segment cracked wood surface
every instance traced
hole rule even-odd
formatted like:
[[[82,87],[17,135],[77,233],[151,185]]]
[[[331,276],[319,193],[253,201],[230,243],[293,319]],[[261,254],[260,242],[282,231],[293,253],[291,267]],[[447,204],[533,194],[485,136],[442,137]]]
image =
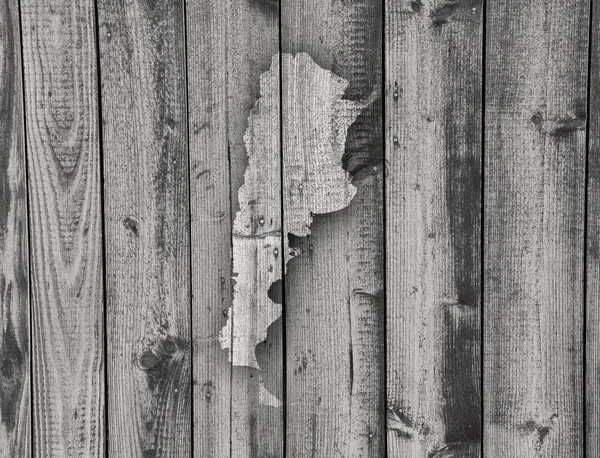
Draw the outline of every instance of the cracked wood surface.
[[[0,456],[31,456],[30,421],[30,369],[29,304],[28,222],[27,213],[23,102],[19,13],[16,2],[4,0],[0,2],[0,317],[1,321],[0,336]]]
[[[20,1],[21,17],[27,147],[31,264],[32,414],[33,456],[98,457],[104,454],[104,399],[103,306],[103,276],[100,153],[94,3],[90,0],[44,2],[35,0]]]
[[[475,0],[448,3],[430,0],[421,2],[386,2],[386,157],[388,164],[386,195],[387,223],[387,352],[387,401],[388,457],[478,456],[481,445],[481,346],[480,331],[481,309],[481,153],[482,46],[483,40],[482,3]]]
[[[553,457],[583,456],[583,347],[584,206],[586,143],[585,121],[586,117],[589,1],[581,0],[568,3],[553,0],[546,2],[491,2],[487,11],[485,146],[484,347],[484,456]]]

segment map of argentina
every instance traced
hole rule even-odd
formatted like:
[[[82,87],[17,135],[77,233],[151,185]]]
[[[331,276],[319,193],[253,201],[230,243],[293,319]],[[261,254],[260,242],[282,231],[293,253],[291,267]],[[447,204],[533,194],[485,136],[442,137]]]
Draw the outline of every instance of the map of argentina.
[[[232,364],[260,369],[255,354],[255,346],[266,339],[268,327],[282,315],[282,306],[271,299],[269,292],[275,283],[281,280],[288,262],[296,254],[289,246],[288,234],[303,237],[309,235],[313,216],[341,210],[349,205],[356,193],[349,174],[342,168],[342,158],[349,128],[364,109],[372,103],[378,94],[376,89],[367,101],[353,101],[342,98],[349,82],[316,64],[307,53],[274,55],[271,66],[260,78],[260,97],[251,111],[244,139],[249,160],[244,176],[244,183],[238,194],[240,209],[236,215],[233,227],[233,274],[234,282],[233,303],[229,310],[227,322],[220,334],[221,347],[229,350],[229,359]],[[280,109],[283,110],[284,130],[280,130]]]

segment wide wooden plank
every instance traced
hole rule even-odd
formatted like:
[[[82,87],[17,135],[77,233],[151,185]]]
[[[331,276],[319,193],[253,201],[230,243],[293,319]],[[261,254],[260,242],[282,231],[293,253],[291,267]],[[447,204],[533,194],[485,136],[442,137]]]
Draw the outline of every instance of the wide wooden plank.
[[[276,2],[220,0],[216,2],[187,2],[187,18],[190,132],[193,301],[193,323],[195,348],[194,375],[195,452],[200,456],[283,457],[283,408],[279,405],[283,398],[281,319],[271,323],[281,312],[268,295],[272,283],[281,271],[282,264],[274,246],[263,248],[281,238],[279,140],[279,76],[267,81],[265,75],[278,51],[278,6]]]
[[[24,142],[23,103],[19,12],[16,2],[5,0],[0,2],[0,320],[0,455],[9,457],[16,456],[30,456],[30,360],[28,239],[26,189],[26,167]]]
[[[586,359],[587,363],[585,384],[586,416],[586,442],[587,456],[591,458],[600,457],[600,107],[597,102],[600,98],[600,12],[597,8],[593,8],[591,43],[589,86],[589,105],[588,177],[587,238],[586,242],[587,262],[586,346]]]
[[[386,195],[387,227],[387,381],[388,457],[478,456],[481,445],[481,344],[480,331],[481,309],[481,135],[483,26],[481,1],[472,0],[463,2],[416,1],[386,2],[385,54],[386,58],[385,118],[386,160],[388,164]]]
[[[98,5],[101,69],[105,197],[108,401],[109,454],[113,456],[142,457],[182,457],[191,454],[191,334],[189,236],[189,195],[184,14],[183,0],[157,2],[144,0],[99,0]]]
[[[21,7],[25,96],[31,248],[31,278],[33,422],[33,456],[102,456],[104,448],[103,274],[100,158],[94,4],[91,0],[64,0],[54,1],[22,0]]]
[[[295,254],[287,266],[284,303],[286,326],[287,456],[360,457],[379,457],[385,454],[385,404],[383,213],[383,168],[381,87],[382,75],[382,3],[377,1],[363,0],[352,2],[282,0],[282,82],[284,231]]]
[[[487,5],[485,142],[484,355],[484,456],[553,457],[583,457],[583,336],[584,212],[589,1],[514,2],[502,0]]]

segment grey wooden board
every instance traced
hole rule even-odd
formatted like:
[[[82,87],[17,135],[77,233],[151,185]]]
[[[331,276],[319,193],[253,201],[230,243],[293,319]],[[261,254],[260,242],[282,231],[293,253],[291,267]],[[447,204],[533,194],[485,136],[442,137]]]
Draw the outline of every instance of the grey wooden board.
[[[19,12],[16,3],[10,0],[0,1],[0,316],[1,320],[0,335],[0,456],[27,456],[31,455],[30,420],[30,361],[28,231],[23,103]]]
[[[278,51],[279,22],[277,2],[245,0],[241,2],[222,3],[228,12],[221,20],[226,27],[222,39],[225,47],[226,67],[221,70],[226,74],[227,103],[214,109],[227,113],[226,131],[229,157],[230,176],[231,222],[235,225],[240,205],[250,203],[241,201],[239,192],[246,179],[244,175],[248,166],[248,156],[251,152],[250,145],[262,145],[268,137],[278,139],[279,119],[275,119],[261,130],[250,128],[250,115],[260,96],[260,80],[262,75],[269,70],[273,57]],[[241,366],[232,366],[231,443],[231,456],[268,457],[283,457],[284,429],[283,408],[265,405],[260,401],[263,388],[280,400],[283,400],[283,379],[282,362],[283,358],[281,320],[277,320],[267,330],[267,339],[256,347],[255,353],[260,369]],[[249,194],[273,193],[273,187],[279,187],[279,172],[271,175],[271,182],[264,182],[259,186],[248,178]],[[245,274],[261,276],[261,266],[246,262]],[[280,217],[280,206],[268,209],[274,217]],[[250,215],[257,223],[261,216],[250,210]],[[248,320],[247,325],[251,327],[256,325],[255,320]],[[268,291],[260,290],[255,293],[265,296]],[[231,268],[228,275],[238,275]],[[237,346],[233,341],[233,352]],[[231,285],[229,277],[226,282]]]
[[[481,340],[480,331],[481,309],[481,139],[483,10],[481,1],[469,1],[449,4],[435,1],[390,2],[386,3],[386,40],[385,133],[388,174],[386,192],[387,238],[387,401],[388,457],[478,456],[481,445]]]
[[[385,370],[384,340],[383,167],[381,95],[382,71],[382,6],[380,2],[364,0],[354,2],[316,1],[309,0],[291,1],[283,0],[282,5],[282,49],[284,53],[307,53],[316,64],[349,82],[343,98],[355,101],[375,100],[363,109],[348,131],[342,166],[354,175],[353,183],[359,191],[346,209],[329,214],[315,215],[307,237],[296,237],[289,241],[301,253],[290,261],[285,279],[284,309],[285,313],[287,408],[286,424],[287,456],[302,457],[379,457],[385,454],[384,396]],[[311,92],[294,94],[286,89],[292,76],[290,67],[283,66],[283,154],[290,154],[290,142],[303,141],[308,148],[317,141],[310,137],[302,138],[305,126],[310,124],[299,107],[315,103]],[[288,200],[284,198],[284,221],[289,221]],[[284,159],[284,182],[297,171],[285,168]],[[325,91],[319,98],[325,106],[330,95]],[[339,122],[331,118],[331,131],[335,132]],[[283,196],[291,195],[287,185]]]
[[[600,457],[598,400],[600,232],[598,73],[598,13],[590,20],[591,1],[502,2],[422,0],[393,1],[149,0],[0,0],[0,439],[1,456],[254,457],[446,457]],[[318,197],[305,195],[304,187],[318,189]]]
[[[587,364],[585,384],[586,428],[586,441],[587,457],[594,458],[600,457],[600,108],[597,103],[600,98],[600,12],[597,7],[593,7],[592,30],[591,38],[589,104],[588,180],[587,193],[588,204],[587,213],[587,238],[586,242],[587,256],[587,268],[586,277],[587,281],[586,328],[586,360]]]
[[[584,205],[585,180],[588,31],[590,2],[583,0],[567,3],[552,1],[518,3],[503,1],[488,3],[486,51],[485,123],[484,370],[484,456],[555,457],[583,456],[583,347]]]
[[[179,457],[189,455],[191,450],[191,348],[189,196],[186,85],[186,72],[184,46],[184,3],[180,0],[153,2],[142,0],[98,0],[104,165],[106,261],[108,403],[109,455],[133,457]]]
[[[225,323],[227,310],[231,303],[231,203],[228,128],[227,51],[230,1],[202,1],[188,3],[186,19],[188,97],[188,122],[190,165],[190,210],[192,294],[193,382],[193,407],[194,419],[193,441],[195,455],[218,458],[231,457],[231,368],[226,350],[221,349],[218,336]]]
[[[101,238],[101,216],[100,161],[94,9],[94,3],[89,0],[44,2],[35,0],[23,0],[21,4],[23,63],[27,144],[29,212],[31,257],[32,373],[33,401],[32,426],[34,456],[102,456],[104,447],[104,387],[103,322],[103,262]]]

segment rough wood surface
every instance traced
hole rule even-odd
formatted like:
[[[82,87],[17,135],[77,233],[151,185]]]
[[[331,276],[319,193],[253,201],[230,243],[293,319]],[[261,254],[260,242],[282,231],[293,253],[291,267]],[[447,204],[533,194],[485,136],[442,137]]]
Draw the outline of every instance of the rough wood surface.
[[[94,3],[88,0],[46,2],[34,0],[22,0],[21,5],[27,143],[30,228],[31,239],[33,434],[33,455],[41,457],[102,456],[104,448],[104,393],[102,251],[100,167]]]
[[[584,217],[588,28],[590,1],[580,0],[567,3],[559,1],[517,3],[503,0],[487,5],[485,144],[485,220],[484,396],[484,456],[547,457],[583,457],[583,289]]]
[[[222,31],[219,41],[224,58],[224,66],[217,70],[225,75],[226,104],[211,107],[213,112],[223,112],[226,119],[225,130],[229,160],[231,212],[230,216],[232,225],[242,205],[251,203],[252,198],[246,199],[240,189],[246,182],[246,173],[252,148],[258,148],[268,138],[269,143],[273,137],[278,141],[274,151],[268,151],[269,155],[278,153],[278,143],[279,119],[273,119],[269,124],[257,129],[250,126],[252,111],[261,96],[260,87],[261,75],[269,70],[273,57],[278,51],[278,4],[269,0],[244,0],[240,2],[223,1],[219,1],[219,8],[209,20]],[[281,320],[276,320],[267,330],[267,338],[254,349],[258,368],[232,365],[231,404],[231,457],[283,457],[283,409],[272,405],[272,395],[277,400],[283,400],[282,344]],[[227,288],[228,302],[223,304],[226,311],[233,304],[232,287],[240,288],[235,277],[233,282],[230,277],[235,274],[231,258],[230,266],[224,277],[224,288]],[[271,176],[275,183],[264,183],[265,188],[279,187],[280,176]],[[260,216],[248,209],[253,217],[255,225],[260,225]],[[247,190],[251,193],[259,190],[254,187],[257,183],[248,183]],[[269,211],[275,216],[279,214],[280,207]],[[257,266],[253,271],[257,274],[265,272]],[[264,288],[260,290],[258,283],[256,293],[264,294]],[[234,234],[230,233],[230,247],[233,243]],[[231,353],[236,354],[235,343]],[[223,350],[226,357],[229,351]],[[273,104],[280,104],[273,99]],[[262,215],[265,222],[267,215]]]
[[[587,364],[585,381],[586,385],[586,442],[587,456],[591,458],[600,457],[600,107],[597,102],[600,98],[600,9],[593,7],[590,64],[589,125],[588,160],[588,176],[587,253],[587,274],[586,358]]]
[[[115,457],[299,458],[600,457],[600,107],[600,14],[590,18],[592,0],[522,2],[467,0],[0,0],[0,456]]]
[[[357,102],[341,99],[349,82],[318,66],[305,52],[293,56],[285,53],[281,58],[285,78],[282,95],[288,114],[283,133],[286,144],[283,150],[285,234],[282,241],[281,201],[280,106],[280,55],[274,55],[270,70],[261,75],[261,95],[251,112],[245,137],[249,161],[238,196],[240,205],[233,224],[233,273],[235,281],[233,304],[228,313],[229,317],[220,337],[222,347],[230,349],[230,359],[233,365],[259,368],[254,348],[267,338],[267,328],[281,316],[281,300],[275,297],[274,290],[282,279],[282,267],[298,253],[290,245],[289,237],[307,237],[314,215],[330,213],[347,207],[356,193],[356,189],[351,183],[351,176],[342,168],[342,159],[348,128],[370,102]]]
[[[24,142],[23,103],[19,14],[16,2],[9,0],[1,0],[0,5],[0,320],[0,456],[17,457],[31,455],[30,420],[29,281],[25,154]]]
[[[266,340],[268,327],[281,316],[281,302],[269,294],[272,284],[281,280],[283,267],[281,201],[281,166],[279,116],[280,111],[279,56],[274,55],[270,70],[260,75],[260,96],[252,110],[248,122],[248,128],[244,137],[249,160],[244,176],[244,183],[238,191],[239,210],[234,219],[232,237],[234,290],[232,305],[229,310],[227,323],[220,335],[222,347],[229,349],[231,363],[236,366],[246,366],[260,370],[255,351],[257,345]]]
[[[189,238],[188,161],[184,14],[183,0],[157,2],[142,0],[100,0],[98,4],[101,68],[105,179],[105,197],[108,399],[109,454],[113,456],[142,457],[182,457],[191,454],[191,334]]]
[[[222,349],[218,337],[227,319],[227,311],[232,302],[231,215],[229,120],[227,55],[230,32],[228,26],[231,7],[229,0],[215,1],[189,1],[186,6],[186,21],[189,134],[192,299],[193,379],[193,442],[195,455],[201,457],[227,458],[231,456],[231,369],[227,351]]]
[[[483,26],[481,1],[442,2],[428,1],[386,2],[386,76],[385,101],[387,182],[386,191],[387,237],[387,400],[388,456],[393,457],[416,457],[443,456],[444,451],[452,450],[453,456],[478,457],[481,444],[481,341],[480,337],[481,289],[481,123]]]
[[[314,215],[309,230],[290,237],[291,248],[296,248],[297,256],[289,262],[285,280],[287,407],[287,456],[313,456],[336,457],[382,456],[384,452],[384,377],[383,232],[381,98],[381,39],[382,7],[380,2],[367,1],[349,2],[286,1],[282,2],[282,50],[300,57],[304,53],[319,66],[349,83],[342,90],[343,98],[361,107],[359,113],[351,111],[344,117],[319,120],[317,115],[333,109],[337,87],[332,78],[328,87],[317,81],[295,88],[294,80],[305,76],[297,74],[301,60],[282,69],[284,91],[282,100],[284,172],[284,226],[288,227],[288,213],[293,216],[296,212],[290,201],[300,184],[290,180],[298,175],[293,160],[286,167],[288,154],[307,158],[307,170],[317,166],[309,162],[318,158],[323,138],[331,142],[326,148],[343,155],[341,166],[352,175],[356,194],[348,207],[325,215]],[[329,208],[336,201],[323,194],[321,206]],[[331,137],[321,137],[329,129]]]

